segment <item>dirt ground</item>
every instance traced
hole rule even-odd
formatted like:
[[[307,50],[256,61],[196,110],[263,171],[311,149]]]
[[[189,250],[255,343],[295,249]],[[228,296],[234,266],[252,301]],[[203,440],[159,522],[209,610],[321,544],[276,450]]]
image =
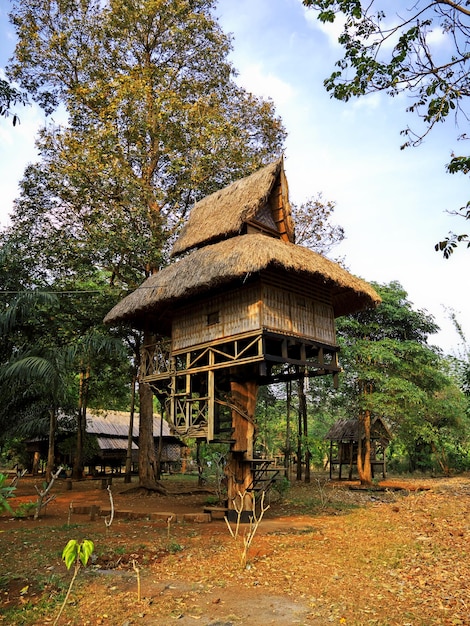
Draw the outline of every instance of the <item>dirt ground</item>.
[[[243,523],[236,538],[232,537],[224,519],[211,519],[204,511],[211,489],[198,490],[196,479],[164,480],[169,496],[131,492],[122,478],[114,478],[111,490],[115,514],[110,527],[110,495],[101,480],[74,481],[70,491],[65,480],[56,481],[53,492],[56,496],[38,520],[10,515],[0,516],[0,623],[10,626],[54,624],[72,576],[60,558],[68,539],[90,539],[96,545],[88,566],[80,570],[58,625],[148,626],[173,624],[210,626],[267,625],[399,625],[403,626],[470,625],[470,475],[449,478],[387,481],[370,490],[360,490],[358,483],[328,481],[324,476],[315,476],[310,484],[295,484],[283,499],[271,500],[248,549],[246,567],[240,563],[250,525]],[[30,502],[35,502],[40,480],[24,476],[11,502],[12,510],[27,513]]]

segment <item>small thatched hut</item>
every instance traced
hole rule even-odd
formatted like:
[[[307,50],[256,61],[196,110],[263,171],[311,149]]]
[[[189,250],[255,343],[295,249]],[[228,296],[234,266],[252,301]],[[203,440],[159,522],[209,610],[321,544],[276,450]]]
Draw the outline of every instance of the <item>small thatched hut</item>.
[[[360,421],[356,418],[351,419],[340,419],[331,427],[324,438],[330,441],[329,462],[330,479],[332,478],[334,467],[338,466],[338,478],[342,479],[342,467],[346,465],[349,469],[348,477],[351,481],[354,466],[357,465],[357,459],[360,436],[364,442],[364,434],[360,432]],[[382,418],[377,417],[372,421],[370,434],[371,446],[371,459],[372,477],[376,469],[381,470],[382,476],[386,478],[386,449],[392,437],[388,426]],[[362,449],[366,448],[363,444]]]

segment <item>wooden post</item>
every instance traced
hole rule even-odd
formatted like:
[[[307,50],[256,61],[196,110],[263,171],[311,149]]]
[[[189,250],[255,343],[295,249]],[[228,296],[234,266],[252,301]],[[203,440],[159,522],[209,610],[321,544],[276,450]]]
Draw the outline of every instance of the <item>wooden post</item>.
[[[32,469],[32,474],[34,475],[38,475],[39,471],[40,457],[40,453],[39,451],[35,451],[34,453]]]
[[[232,422],[233,434],[229,460],[226,468],[228,499],[228,508],[233,510],[235,501],[239,502],[239,494],[244,492],[251,487],[253,480],[252,464],[253,454],[253,446],[255,430],[254,421],[258,384],[253,381],[243,381],[238,379],[231,380],[231,389],[232,403],[236,408],[232,408]],[[242,509],[252,511],[252,491],[246,493]]]

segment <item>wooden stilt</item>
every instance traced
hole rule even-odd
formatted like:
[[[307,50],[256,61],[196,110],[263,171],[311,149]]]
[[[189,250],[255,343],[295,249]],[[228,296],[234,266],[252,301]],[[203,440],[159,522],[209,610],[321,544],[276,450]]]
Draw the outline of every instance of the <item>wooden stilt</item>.
[[[251,461],[253,457],[253,446],[255,430],[254,417],[258,387],[257,383],[253,381],[242,381],[233,379],[231,383],[231,400],[234,407],[232,411],[232,425],[233,431],[230,455],[226,470],[227,479],[228,505],[229,509],[234,509],[235,500],[239,501],[239,494],[245,494],[243,505],[243,510],[252,510],[252,494],[249,490],[253,481],[253,474]]]

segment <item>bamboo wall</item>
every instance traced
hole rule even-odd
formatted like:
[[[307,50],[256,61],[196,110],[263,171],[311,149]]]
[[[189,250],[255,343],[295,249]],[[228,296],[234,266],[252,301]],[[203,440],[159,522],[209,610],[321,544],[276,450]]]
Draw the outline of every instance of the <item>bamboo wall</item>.
[[[177,350],[264,329],[288,335],[292,335],[316,341],[327,345],[336,346],[336,341],[333,308],[328,301],[327,294],[321,289],[311,288],[307,291],[298,289],[294,292],[269,281],[248,286],[213,297],[195,301],[193,305],[185,307],[175,314],[173,319],[172,336],[173,350]]]

